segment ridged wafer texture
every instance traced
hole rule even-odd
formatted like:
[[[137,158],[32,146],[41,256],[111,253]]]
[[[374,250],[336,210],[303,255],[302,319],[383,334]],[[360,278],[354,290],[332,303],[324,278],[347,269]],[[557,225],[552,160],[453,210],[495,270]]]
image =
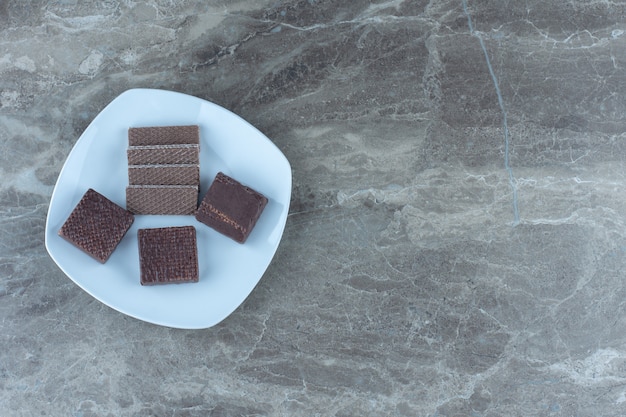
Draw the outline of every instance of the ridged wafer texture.
[[[83,196],[71,213],[59,231],[59,235],[100,262],[105,264],[134,221],[134,215],[111,201],[93,189],[89,189]]]
[[[183,226],[181,227],[173,227],[146,229],[138,230],[139,255],[140,259],[140,285],[152,285],[174,283],[199,282],[196,230],[193,226]]]
[[[128,210],[136,214],[153,215],[191,215],[195,214],[197,207],[199,190],[197,186],[129,186],[126,190],[126,206]]]
[[[132,165],[128,167],[129,185],[199,185],[199,165],[195,164],[185,165],[181,164],[171,165]]]
[[[129,128],[128,132],[129,146],[156,145],[179,144],[199,144],[199,126],[195,125],[186,125],[184,126],[143,127],[135,127]]]
[[[156,145],[132,146],[127,149],[128,165],[155,164],[199,164],[199,145],[195,144],[182,144],[178,145]]]

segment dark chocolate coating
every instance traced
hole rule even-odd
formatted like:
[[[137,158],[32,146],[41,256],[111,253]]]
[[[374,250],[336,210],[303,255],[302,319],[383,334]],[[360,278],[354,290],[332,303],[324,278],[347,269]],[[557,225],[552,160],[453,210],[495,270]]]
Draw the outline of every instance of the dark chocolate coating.
[[[244,243],[253,229],[268,202],[267,198],[258,192],[242,184],[219,171],[199,207],[196,216],[197,220],[240,243]]]
[[[58,234],[100,262],[105,263],[124,236],[134,221],[134,215],[111,201],[93,189],[88,189],[61,228]]]
[[[199,282],[196,230],[193,226],[183,226],[181,227],[174,227],[143,229],[138,230],[139,253],[140,259],[140,285],[152,285],[174,283]]]

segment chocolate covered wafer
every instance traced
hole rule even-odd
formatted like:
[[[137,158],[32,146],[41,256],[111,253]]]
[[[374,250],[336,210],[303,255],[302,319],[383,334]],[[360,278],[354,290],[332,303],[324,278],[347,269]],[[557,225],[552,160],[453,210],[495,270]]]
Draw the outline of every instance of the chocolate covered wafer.
[[[62,237],[70,242],[83,251],[102,263],[106,262],[122,239],[134,221],[134,215],[111,201],[93,189],[88,189],[61,228],[58,233]]]
[[[129,128],[128,132],[129,146],[155,145],[188,144],[199,144],[199,126],[195,125],[186,125],[184,126],[143,127],[135,127]]]
[[[196,230],[193,226],[183,226],[181,227],[170,227],[138,230],[140,266],[140,285],[152,285],[174,283],[199,282]]]
[[[127,209],[136,214],[153,215],[191,215],[195,214],[197,207],[199,190],[198,186],[190,185],[132,185],[127,187],[126,192],[126,205]]]
[[[267,198],[260,193],[242,184],[230,177],[220,172],[216,176],[207,193],[201,202],[196,215],[196,219],[240,243],[244,243],[248,237],[268,202]]]
[[[129,185],[199,185],[199,165],[195,164],[166,164],[164,165],[132,165],[128,167]]]

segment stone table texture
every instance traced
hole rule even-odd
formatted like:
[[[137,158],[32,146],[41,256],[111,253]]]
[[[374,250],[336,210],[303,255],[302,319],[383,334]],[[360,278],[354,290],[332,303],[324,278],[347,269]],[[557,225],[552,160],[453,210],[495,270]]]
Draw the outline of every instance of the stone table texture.
[[[626,1],[541,0],[259,0],[39,1],[3,0],[0,9],[0,416],[344,416],[626,416]],[[242,116],[271,138],[293,165],[293,194],[284,236],[273,261],[254,291],[234,313],[213,328],[192,331],[160,327],[125,316],[87,295],[56,266],[44,248],[44,225],[52,190],[67,155],[90,121],[118,94],[137,86],[173,90],[210,100]]]

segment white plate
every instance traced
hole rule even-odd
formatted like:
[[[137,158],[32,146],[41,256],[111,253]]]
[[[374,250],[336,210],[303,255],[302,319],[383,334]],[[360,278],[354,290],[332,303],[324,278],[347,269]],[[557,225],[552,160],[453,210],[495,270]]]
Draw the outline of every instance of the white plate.
[[[112,101],[92,122],[77,141],[62,169],[53,192],[46,222],[45,243],[50,256],[75,283],[99,301],[123,313],[141,320],[168,327],[194,329],[211,327],[230,315],[248,296],[261,278],[275,254],[284,230],[291,196],[291,168],[286,158],[268,138],[240,117],[217,105],[195,97],[169,91],[146,89],[133,89],[125,92]],[[245,244],[237,243],[199,222],[192,216],[136,215],[133,225],[105,264],[100,263],[58,236],[58,231],[87,189],[93,188],[120,206],[125,207],[125,191],[128,181],[126,149],[128,145],[127,134],[128,127],[183,125],[200,125],[200,196],[204,195],[217,172],[221,171],[265,195],[269,202]],[[200,282],[146,287],[140,285],[137,229],[193,224],[197,232]]]

